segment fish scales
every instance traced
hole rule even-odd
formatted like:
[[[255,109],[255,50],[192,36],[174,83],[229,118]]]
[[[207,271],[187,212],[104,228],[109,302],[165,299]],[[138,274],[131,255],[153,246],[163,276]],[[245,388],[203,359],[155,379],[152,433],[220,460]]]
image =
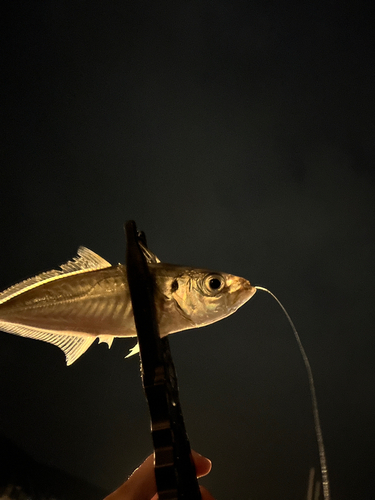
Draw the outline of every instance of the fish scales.
[[[123,266],[116,266],[101,270],[89,271],[81,274],[69,276],[40,285],[19,295],[0,305],[0,321],[21,324],[43,329],[55,330],[60,332],[69,331],[86,333],[90,335],[112,334],[116,332],[116,336],[128,336],[127,332],[134,330],[134,322],[132,313],[125,315],[125,304],[130,300],[126,277]]]
[[[106,342],[110,348],[115,337],[135,337],[136,333],[125,265],[113,266],[101,257],[85,247],[79,247],[77,256],[73,260],[61,265],[60,269],[43,273],[11,287],[0,294],[0,330],[21,336],[44,341],[55,345],[64,351],[67,364],[71,364],[88,349],[94,340],[98,338],[100,342]],[[178,331],[205,326],[226,317],[231,314],[252,297],[256,290],[247,280],[229,274],[162,263],[149,249],[143,249],[155,285],[154,297],[160,334],[164,336]],[[130,355],[138,351],[136,346],[131,350]]]

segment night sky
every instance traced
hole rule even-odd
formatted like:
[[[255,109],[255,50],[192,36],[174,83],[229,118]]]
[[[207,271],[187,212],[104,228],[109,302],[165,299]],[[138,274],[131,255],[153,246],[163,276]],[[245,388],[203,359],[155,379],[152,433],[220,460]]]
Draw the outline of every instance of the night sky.
[[[0,218],[0,290],[70,259],[83,244],[114,264],[125,260],[124,222],[132,218],[146,233],[149,246],[162,261],[227,271],[266,287],[279,297],[296,324],[313,369],[330,476],[333,500],[375,499],[374,241],[375,83],[374,24],[368,2],[304,2],[186,1],[90,2],[82,0],[13,1],[2,14]],[[213,471],[202,482],[218,500],[301,500],[306,493],[309,469],[319,464],[307,378],[294,336],[276,301],[259,291],[248,304],[226,320],[202,329],[183,332],[169,338],[179,380],[181,402],[192,447],[213,460]],[[137,357],[123,360],[134,340],[115,340],[113,347],[94,344],[73,366],[65,367],[64,354],[52,345],[0,332],[0,432],[36,458],[112,491],[152,451],[147,407],[142,390]]]

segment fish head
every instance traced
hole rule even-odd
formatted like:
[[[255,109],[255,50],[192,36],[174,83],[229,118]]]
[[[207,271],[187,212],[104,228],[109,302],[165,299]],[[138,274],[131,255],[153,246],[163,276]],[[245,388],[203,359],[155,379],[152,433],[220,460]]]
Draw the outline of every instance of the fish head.
[[[232,314],[252,297],[257,289],[252,286],[248,280],[226,273],[194,268],[175,268],[174,276],[169,275],[168,284],[170,299],[175,307],[174,321],[171,322],[171,315],[169,315],[170,328],[176,331],[205,326],[220,320]]]

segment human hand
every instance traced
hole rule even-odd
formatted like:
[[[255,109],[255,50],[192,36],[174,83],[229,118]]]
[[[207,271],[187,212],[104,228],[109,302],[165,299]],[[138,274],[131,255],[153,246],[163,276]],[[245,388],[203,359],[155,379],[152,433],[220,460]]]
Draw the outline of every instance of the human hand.
[[[153,455],[150,455],[133,473],[128,480],[124,483],[115,491],[105,498],[104,500],[157,500],[158,498],[154,470],[154,464]],[[207,475],[210,471],[212,466],[211,461],[194,451],[192,451],[192,455],[196,469],[197,477],[201,477]],[[202,486],[200,486],[202,500],[214,500],[210,493]]]

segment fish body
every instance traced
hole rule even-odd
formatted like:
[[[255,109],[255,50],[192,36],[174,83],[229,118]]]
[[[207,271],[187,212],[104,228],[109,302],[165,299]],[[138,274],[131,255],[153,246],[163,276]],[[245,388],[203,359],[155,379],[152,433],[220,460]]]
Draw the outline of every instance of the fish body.
[[[11,287],[0,294],[0,330],[11,333],[48,342],[60,347],[65,353],[67,364],[71,364],[90,347],[96,338],[110,347],[115,337],[136,337],[136,332],[125,266],[120,264],[113,266],[92,251],[80,246],[77,257],[61,266],[60,270],[49,271]],[[257,291],[247,280],[229,274],[162,263],[148,249],[144,251],[155,284],[154,297],[160,334],[164,336],[179,331],[204,326],[219,320],[233,313]]]

